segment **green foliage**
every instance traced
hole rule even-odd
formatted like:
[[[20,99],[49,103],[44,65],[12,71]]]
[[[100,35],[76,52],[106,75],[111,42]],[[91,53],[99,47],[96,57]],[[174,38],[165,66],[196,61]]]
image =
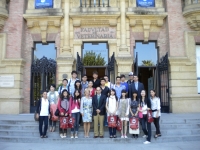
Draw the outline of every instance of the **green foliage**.
[[[143,60],[142,62],[142,66],[154,66],[154,63],[150,60]]]
[[[96,55],[95,52],[91,51],[89,51],[84,55],[83,62],[84,66],[104,66],[106,63],[104,59],[101,55],[101,54]]]
[[[58,85],[56,89],[57,92],[59,90],[57,89],[61,86],[63,86],[63,84],[61,83],[59,84]]]

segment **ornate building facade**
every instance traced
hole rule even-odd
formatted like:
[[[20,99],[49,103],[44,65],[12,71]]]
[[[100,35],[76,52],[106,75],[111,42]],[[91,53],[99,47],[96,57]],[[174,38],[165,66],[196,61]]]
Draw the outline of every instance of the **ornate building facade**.
[[[116,75],[127,74],[131,71],[138,74],[141,81],[145,83],[146,90],[153,88],[157,89],[157,93],[161,98],[162,105],[164,112],[182,113],[189,112],[200,112],[198,108],[200,104],[200,87],[197,63],[197,52],[200,42],[200,0],[155,0],[154,7],[139,7],[138,0],[53,0],[53,8],[44,8],[40,9],[36,8],[35,0],[1,0],[0,3],[0,114],[11,114],[28,113],[32,112],[31,107],[34,109],[37,98],[37,90],[47,89],[50,82],[59,85],[64,77],[69,78],[72,70],[77,70],[79,73],[79,78],[83,74],[89,74],[92,68],[109,75],[111,81],[113,82]],[[90,44],[89,49],[95,51],[95,45],[101,45],[101,43],[105,44],[106,50],[105,56],[106,58],[105,65],[92,66],[86,65],[83,61],[84,50],[87,49],[87,44]],[[35,52],[38,44],[47,45],[53,43],[56,50],[55,59],[50,62],[44,57],[39,60],[35,60]],[[153,65],[139,64],[140,57],[150,53],[140,52],[140,45],[145,46],[147,51],[149,43],[153,43],[156,51],[153,55],[157,56]],[[100,49],[96,48],[101,53],[102,46]],[[152,84],[150,78],[154,79]]]

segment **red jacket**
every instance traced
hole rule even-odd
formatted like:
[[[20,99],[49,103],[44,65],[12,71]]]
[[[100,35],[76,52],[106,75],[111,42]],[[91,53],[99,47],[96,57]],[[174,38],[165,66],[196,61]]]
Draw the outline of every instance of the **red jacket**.
[[[70,114],[69,111],[70,113],[69,109],[70,110],[70,100],[69,103],[69,108],[67,111],[63,108],[61,106],[61,99],[59,98],[57,106],[61,115],[62,111],[65,115],[66,113]]]
[[[79,108],[80,110],[80,102],[78,100],[76,101],[75,102],[72,96],[70,99],[70,107],[69,112],[71,115],[73,108],[74,110],[76,106],[78,110]]]

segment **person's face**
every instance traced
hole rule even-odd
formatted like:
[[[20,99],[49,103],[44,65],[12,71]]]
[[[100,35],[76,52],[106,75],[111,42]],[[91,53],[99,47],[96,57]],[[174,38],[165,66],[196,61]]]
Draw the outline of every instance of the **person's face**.
[[[137,94],[135,93],[133,93],[133,97],[137,97]]]
[[[151,90],[150,93],[150,94],[153,98],[155,96],[155,92]]]
[[[114,91],[111,91],[111,94],[112,96],[116,94],[115,93]]]
[[[107,83],[108,81],[108,77],[106,75],[104,78],[106,81]]]
[[[63,82],[64,87],[65,86],[67,85],[67,81],[65,79]]]
[[[134,76],[134,81],[137,82],[138,81],[138,77],[136,76]]]
[[[97,74],[93,74],[93,78],[96,79],[98,78],[98,75]]]
[[[105,85],[105,81],[103,80],[101,80],[101,85]]]
[[[77,74],[75,73],[73,73],[72,76],[72,78],[77,78]]]
[[[46,100],[47,96],[47,92],[43,92],[43,98],[45,98]]]
[[[131,75],[130,77],[129,75],[129,79],[132,80],[135,78]]]
[[[87,76],[83,76],[85,77],[82,77],[82,81],[86,82],[87,80]]]
[[[123,78],[122,76],[121,81],[124,82],[125,80],[124,76]]]
[[[79,92],[77,90],[75,93],[76,98],[78,95],[79,97]]]
[[[116,81],[117,84],[120,84],[121,80],[120,78],[117,78]]]
[[[90,81],[88,84],[88,87],[92,87],[93,85],[92,81],[91,83]]]
[[[126,93],[122,93],[122,96],[125,97],[126,95]]]
[[[77,87],[80,87],[80,83],[78,81],[76,84]]]
[[[98,86],[96,89],[97,94],[101,94],[101,90]]]
[[[146,96],[146,94],[144,90],[141,91],[141,96],[144,97]]]
[[[90,94],[88,89],[85,89],[85,96],[89,96],[89,94]]]
[[[53,92],[55,89],[52,85],[50,88],[50,92],[51,90]]]
[[[63,94],[64,97],[67,97],[68,93],[65,91]]]

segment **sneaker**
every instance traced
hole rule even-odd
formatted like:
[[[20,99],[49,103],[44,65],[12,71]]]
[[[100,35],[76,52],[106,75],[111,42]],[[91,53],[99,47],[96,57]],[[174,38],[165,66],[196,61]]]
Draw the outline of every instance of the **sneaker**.
[[[64,138],[63,134],[60,134],[60,137],[63,138]]]
[[[121,137],[122,138],[124,138],[123,134]]]
[[[76,140],[78,137],[78,135],[75,135]]]
[[[128,138],[125,134],[124,138]]]
[[[66,134],[65,135],[64,133],[63,138],[66,138]]]
[[[75,138],[73,137],[75,136],[71,135],[71,139]]]
[[[144,144],[150,144],[152,142],[146,141],[144,142],[142,143]]]
[[[147,135],[144,135],[143,138],[147,138]]]

